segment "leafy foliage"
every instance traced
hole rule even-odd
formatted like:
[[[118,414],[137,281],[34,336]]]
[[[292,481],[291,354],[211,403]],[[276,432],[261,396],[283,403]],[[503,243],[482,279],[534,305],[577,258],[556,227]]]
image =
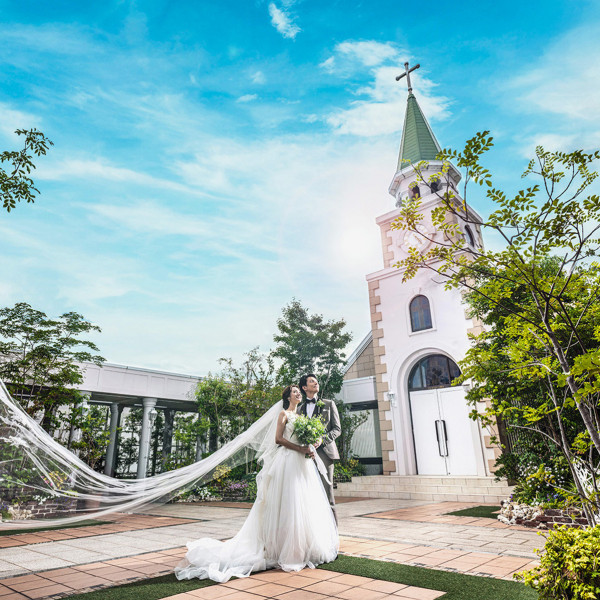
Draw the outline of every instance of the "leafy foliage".
[[[315,444],[322,438],[326,431],[323,423],[319,417],[309,417],[305,415],[298,415],[294,422],[294,432],[300,443],[306,446]]]
[[[368,420],[368,411],[351,411],[349,406],[342,401],[335,401],[337,406],[340,419],[341,429],[341,433],[336,442],[340,456],[340,460],[344,465],[349,465],[353,459],[352,446],[352,440],[357,429]]]
[[[564,526],[555,528],[548,534],[543,552],[537,552],[541,555],[539,567],[520,573],[514,576],[538,592],[540,600],[596,600],[600,592],[600,575],[598,568],[600,557],[600,526],[583,529]]]
[[[71,448],[77,451],[80,458],[92,468],[97,469],[104,461],[110,438],[110,431],[108,425],[107,416],[109,408],[105,406],[96,405],[92,405],[82,411],[79,417],[75,421],[74,425],[80,432],[79,439],[71,443]]]
[[[55,319],[48,318],[46,314],[33,308],[28,303],[20,302],[13,307],[0,309],[0,355],[5,358],[0,364],[0,378],[6,382],[11,393],[32,417],[42,413],[42,427],[51,432],[58,423],[57,410],[60,406],[76,404],[80,399],[80,394],[71,387],[83,381],[81,362],[91,362],[100,366],[105,360],[97,354],[98,348],[93,342],[80,338],[84,334],[101,329],[76,312],[68,312]]]
[[[208,435],[208,450],[210,454],[220,446],[233,438],[246,429],[268,409],[281,395],[281,388],[275,384],[275,370],[271,358],[260,354],[256,348],[245,355],[245,359],[240,367],[236,367],[231,359],[222,359],[221,364],[226,368],[217,375],[209,375],[198,383],[195,394],[200,418],[198,429],[201,435]]]
[[[15,208],[17,202],[34,203],[36,194],[39,192],[30,176],[31,171],[36,168],[32,157],[44,155],[53,143],[43,133],[34,128],[30,130],[16,130],[16,135],[25,136],[24,148],[19,151],[4,151],[0,153],[0,164],[9,163],[8,171],[0,167],[0,193],[3,207],[8,212]]]
[[[361,464],[357,458],[350,458],[345,461],[336,461],[334,464],[334,481],[337,483],[347,482],[351,481],[353,476],[360,476],[365,474],[365,467]]]
[[[278,333],[273,337],[277,345],[271,354],[282,362],[278,372],[278,380],[283,386],[298,382],[303,375],[310,373],[316,374],[320,384],[320,396],[329,397],[341,390],[343,379],[342,369],[346,358],[344,350],[353,337],[349,332],[345,332],[346,323],[344,319],[326,321],[322,315],[312,314],[296,299],[283,308],[282,315],[277,321]]]
[[[511,196],[494,186],[491,172],[481,164],[481,156],[494,145],[488,131],[470,139],[462,152],[443,150],[437,158],[443,163],[440,171],[426,178],[429,166],[425,161],[414,166],[420,184],[440,200],[429,216],[437,233],[428,238],[432,245],[422,253],[415,248],[397,266],[404,270],[403,279],[408,282],[420,269],[427,269],[444,278],[447,287],[472,291],[475,316],[492,325],[493,332],[479,335],[477,345],[462,365],[463,375],[485,389],[472,391],[471,400],[491,397],[494,404],[486,417],[508,416],[516,426],[533,431],[547,439],[549,450],[563,454],[589,521],[596,522],[590,505],[597,502],[596,476],[600,454],[600,438],[598,406],[600,395],[600,334],[599,322],[600,264],[594,261],[600,249],[600,198],[595,194],[583,195],[598,175],[590,167],[600,156],[600,152],[548,152],[539,146],[522,177],[535,177],[537,182]],[[400,216],[392,227],[424,236],[418,226],[425,217],[419,196],[403,202]],[[467,185],[472,182],[483,187],[496,209],[482,222],[467,202]],[[479,231],[492,231],[504,241],[505,247],[498,251],[468,244],[462,232],[466,224]],[[461,199],[455,192],[455,178],[451,160],[464,170],[465,191]],[[591,488],[585,486],[577,465],[592,473]],[[529,393],[523,402],[518,396],[526,389]],[[443,184],[434,190],[431,185],[433,179]],[[508,383],[499,385],[500,376]]]

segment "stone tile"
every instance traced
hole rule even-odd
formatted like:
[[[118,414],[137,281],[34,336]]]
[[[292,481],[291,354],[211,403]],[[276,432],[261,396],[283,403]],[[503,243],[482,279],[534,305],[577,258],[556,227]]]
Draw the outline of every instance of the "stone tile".
[[[26,594],[30,599],[35,600],[46,597],[59,594],[69,592],[73,592],[71,588],[66,586],[57,584],[53,584],[45,587],[27,591]]]
[[[248,590],[254,587],[264,585],[264,580],[253,578],[255,577],[248,577],[246,578],[234,579],[222,584],[222,586],[234,589],[243,590]]]
[[[305,569],[300,573],[304,577],[308,577],[308,578],[321,581],[330,579],[339,575],[340,574],[335,572],[319,569]]]
[[[242,590],[238,590],[234,588],[228,587],[224,585],[211,585],[188,592],[192,598],[204,600],[214,600],[219,598],[228,597],[232,594],[239,591],[244,591]]]
[[[374,580],[359,586],[362,588],[386,593],[387,594],[391,594],[407,587],[408,585],[391,582],[379,580]]]
[[[232,593],[227,595],[226,598],[228,600],[262,600],[265,598],[262,596],[256,595],[249,592],[239,590],[236,590]]]
[[[282,585],[286,585],[286,581],[293,577],[295,573],[291,573],[278,570],[270,570],[256,573],[252,575],[252,579],[261,580],[262,582],[277,583]]]
[[[314,592],[310,592],[306,590],[302,589],[298,589],[279,596],[276,598],[279,600],[325,600],[329,598],[329,597],[319,593]]]
[[[359,587],[352,587],[348,589],[348,590],[336,593],[336,597],[345,600],[378,600],[388,596],[388,594],[384,592],[372,590],[367,589]]]
[[[328,580],[331,582],[340,583],[352,586],[359,586],[373,581],[373,579],[365,577],[347,574],[342,574]]]
[[[23,583],[33,581],[38,581],[44,579],[36,574],[28,574],[22,576],[14,577],[9,580],[12,583]],[[8,585],[6,579],[2,584]]]
[[[304,575],[306,570],[299,573],[290,573],[290,577],[282,581],[282,584],[292,588],[303,588],[315,583],[315,579]]]
[[[251,594],[257,594],[263,596],[267,598],[272,598],[276,596],[284,594],[287,592],[293,591],[293,588],[283,585],[276,583],[267,582],[262,584],[262,585],[251,588]]]
[[[308,591],[320,593],[327,595],[334,596],[338,594],[351,588],[352,586],[347,585],[339,583],[334,583],[328,580],[326,581],[321,581],[306,587],[304,589]]]

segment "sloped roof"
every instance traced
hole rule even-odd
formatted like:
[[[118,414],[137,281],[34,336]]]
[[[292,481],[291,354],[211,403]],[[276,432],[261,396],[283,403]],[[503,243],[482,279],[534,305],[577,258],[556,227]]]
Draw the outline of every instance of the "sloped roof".
[[[398,163],[398,170],[403,169],[411,163],[416,163],[422,160],[430,161],[435,159],[441,148],[421,110],[414,94],[410,93],[408,97]]]

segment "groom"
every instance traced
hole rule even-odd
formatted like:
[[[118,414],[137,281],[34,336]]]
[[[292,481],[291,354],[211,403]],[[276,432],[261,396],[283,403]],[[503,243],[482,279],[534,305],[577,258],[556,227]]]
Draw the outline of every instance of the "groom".
[[[304,399],[297,409],[298,413],[313,417],[320,417],[325,426],[326,431],[321,443],[316,449],[325,466],[330,484],[321,476],[322,482],[330,503],[336,522],[337,518],[333,488],[334,460],[339,460],[339,453],[334,440],[341,434],[341,425],[337,407],[332,400],[321,399],[318,397],[319,385],[317,378],[313,373],[302,376],[299,383]]]

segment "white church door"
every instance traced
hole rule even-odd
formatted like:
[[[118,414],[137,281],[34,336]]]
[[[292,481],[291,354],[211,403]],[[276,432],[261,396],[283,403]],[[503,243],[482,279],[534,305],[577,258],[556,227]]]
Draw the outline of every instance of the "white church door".
[[[477,475],[477,469],[469,411],[465,398],[465,393],[461,386],[449,387],[451,381],[461,374],[455,362],[443,355],[430,355],[419,361],[409,375],[409,395],[418,475]]]

